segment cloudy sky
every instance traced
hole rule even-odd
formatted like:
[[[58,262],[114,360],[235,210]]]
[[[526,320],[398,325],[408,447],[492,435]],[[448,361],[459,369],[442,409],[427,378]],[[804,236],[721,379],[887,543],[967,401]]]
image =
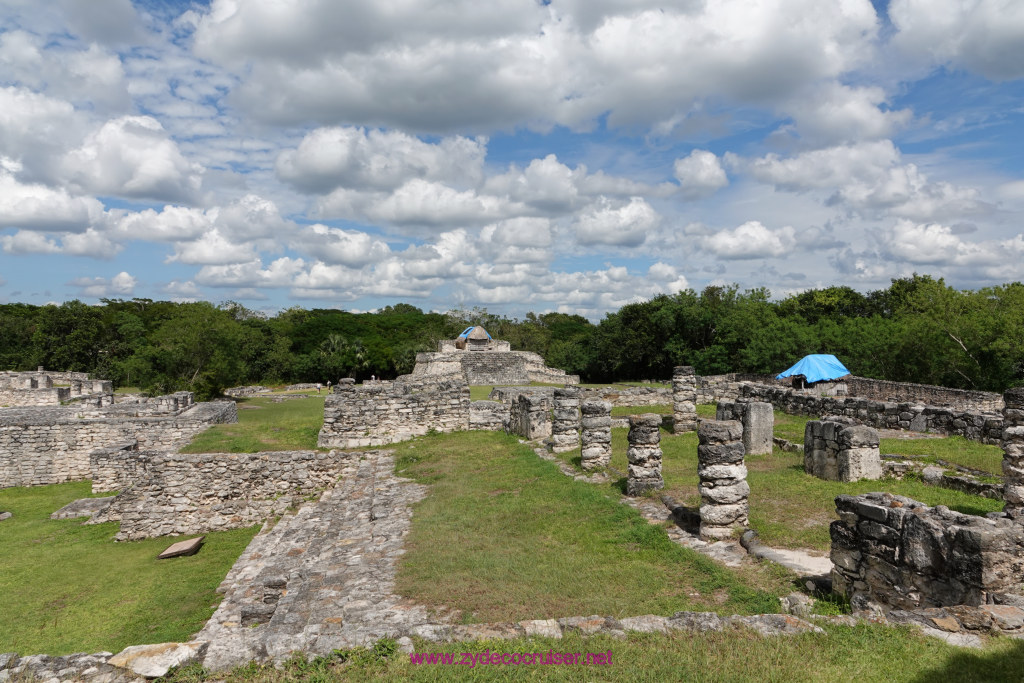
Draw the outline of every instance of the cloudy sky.
[[[839,283],[870,291],[916,270],[967,289],[1024,279],[1024,4],[1019,0],[307,0],[0,0],[0,301],[45,302],[106,297],[233,301],[268,312],[292,306],[369,310],[402,300],[429,310],[478,305],[508,315],[556,310],[598,317],[632,300],[716,283],[769,288],[775,296]]]

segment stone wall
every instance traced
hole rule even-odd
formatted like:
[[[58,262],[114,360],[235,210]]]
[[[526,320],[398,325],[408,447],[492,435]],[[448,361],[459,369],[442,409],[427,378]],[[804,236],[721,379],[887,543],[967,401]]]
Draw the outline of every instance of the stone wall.
[[[992,519],[955,513],[942,506],[931,508],[915,500],[886,493],[870,493],[857,496],[837,496],[836,505],[840,520],[831,524],[833,575],[833,591],[848,598],[855,611],[899,609],[956,605],[1024,604],[1020,591],[1024,567],[1024,527],[1006,518]]]
[[[991,412],[999,412],[1003,406],[1002,396],[997,393],[965,390],[929,385],[896,382],[852,376],[842,380],[847,386],[848,395],[888,402],[908,402],[923,403],[928,405],[950,407],[956,410],[982,413]]]
[[[168,416],[153,415],[141,417],[116,413],[106,414],[101,410],[83,412],[70,407],[30,408],[14,408],[0,411],[0,487],[43,485],[88,479],[91,475],[90,452],[128,441],[136,441],[141,449],[165,451],[175,450],[187,444],[193,437],[213,424],[237,422],[237,409],[233,401],[198,403],[183,412]]]
[[[670,405],[673,401],[672,386],[661,386],[652,384],[641,386],[613,386],[596,388],[590,387],[582,389],[581,398],[586,399],[594,399],[607,401],[614,406]]]
[[[95,450],[89,455],[90,471],[90,478],[92,482],[92,493],[97,494],[124,490],[145,478],[146,459],[138,457],[138,442],[134,440]]]
[[[1001,442],[1003,420],[1000,414],[957,411],[950,408],[907,403],[893,403],[855,397],[824,397],[804,394],[798,391],[760,384],[744,383],[741,387],[741,397],[749,400],[766,401],[786,413],[819,417],[825,415],[834,415],[852,418],[858,422],[880,429],[908,430],[962,436],[971,440],[992,444],[997,444]]]
[[[472,401],[470,405],[469,429],[474,430],[503,431],[508,421],[510,413],[510,404],[506,404],[496,401],[482,400],[480,401]]]
[[[790,386],[788,381],[775,380],[773,376],[756,374],[734,373],[729,373],[720,375],[697,376],[697,403],[702,404],[714,404],[724,401],[736,401],[741,395],[742,383],[747,382],[753,382],[782,387]]]
[[[119,461],[126,477],[137,477],[136,482],[117,496],[106,511],[93,517],[89,523],[120,521],[121,526],[115,540],[131,540],[173,534],[191,534],[245,527],[282,513],[307,497],[336,484],[346,459],[360,457],[358,452],[337,452],[290,451],[249,454],[194,454],[139,452],[126,452]],[[108,466],[117,466],[112,458]]]
[[[879,436],[878,431],[865,425],[853,424],[849,417],[817,421],[808,421],[805,428],[804,447],[804,462],[805,472],[823,480],[850,482],[863,479],[876,480],[882,478],[883,470],[879,449]]]
[[[392,382],[384,381],[358,385],[351,382],[340,382],[325,399],[324,423],[319,435],[318,444],[319,448],[348,448],[389,444],[425,434],[431,430],[446,432],[469,429],[470,407],[469,386],[461,380],[424,381],[405,375]]]
[[[1004,477],[1003,499],[1007,502],[1003,510],[1011,518],[1024,521],[1024,387],[1015,387],[1004,393],[1003,426],[1001,445],[1004,452],[1002,466]]]
[[[12,388],[0,389],[0,407],[58,406],[64,401],[68,400],[70,396],[70,389],[66,387],[53,387],[48,388],[16,389]]]

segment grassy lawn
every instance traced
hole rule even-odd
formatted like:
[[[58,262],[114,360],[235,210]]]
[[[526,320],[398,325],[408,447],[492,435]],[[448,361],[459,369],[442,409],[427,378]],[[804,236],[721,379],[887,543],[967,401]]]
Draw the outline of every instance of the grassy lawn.
[[[48,486],[0,489],[0,510],[12,511],[13,517],[0,523],[0,652],[59,655],[77,652],[118,651],[131,644],[186,640],[203,625],[221,599],[214,591],[257,530],[253,528],[207,534],[203,549],[194,556],[158,561],[155,557],[176,539],[164,538],[118,544],[111,541],[118,529],[117,522],[84,527],[79,520],[50,520],[48,515],[73,500],[90,496],[89,481]]]
[[[217,424],[195,437],[189,445],[180,450],[184,453],[202,453],[221,452],[244,453],[291,450],[316,450],[319,431],[323,423],[323,411],[326,393],[305,398],[288,399],[275,403],[272,398],[263,396],[237,399],[238,407],[238,424]]]
[[[394,651],[394,641],[380,640],[373,649],[350,650],[309,661],[296,657],[277,670],[272,664],[243,667],[228,675],[204,676],[195,669],[185,670],[168,680],[183,683],[204,680],[225,680],[229,683],[275,683],[287,681],[448,681],[469,679],[491,681],[620,681],[769,682],[830,683],[837,681],[940,683],[1019,680],[1024,661],[1024,642],[1007,638],[993,640],[983,651],[957,648],[907,630],[864,625],[854,627],[826,626],[827,633],[765,638],[740,630],[707,633],[633,634],[622,640],[602,636],[587,638],[571,635],[558,640],[541,638],[447,644],[417,642],[417,653],[455,653],[454,662],[460,662],[462,653],[541,653],[540,661],[550,653],[612,653],[610,666],[490,665],[462,666],[411,662],[411,657]]]
[[[765,590],[750,588],[750,577],[741,577],[703,556],[672,543],[661,528],[649,524],[631,508],[620,503],[617,493],[567,478],[513,437],[491,431],[427,436],[399,446],[397,472],[432,486],[431,494],[416,507],[397,581],[397,592],[422,604],[458,610],[466,622],[508,621],[594,614],[629,616],[648,613],[668,615],[678,610],[711,610],[732,613],[777,612],[776,596],[792,591],[791,578],[777,571],[758,577]]]

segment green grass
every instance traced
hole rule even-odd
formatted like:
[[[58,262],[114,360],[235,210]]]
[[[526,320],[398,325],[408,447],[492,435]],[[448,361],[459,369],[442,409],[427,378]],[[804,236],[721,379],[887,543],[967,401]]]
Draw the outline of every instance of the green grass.
[[[909,456],[928,462],[933,462],[940,459],[1001,476],[1003,452],[1000,446],[983,444],[975,441],[971,441],[961,436],[952,436],[947,438],[905,439],[882,439],[880,449],[883,454],[893,454]]]
[[[472,432],[424,437],[398,447],[398,473],[432,485],[430,496],[416,506],[397,579],[397,592],[421,604],[458,610],[466,621],[509,621],[599,613],[626,616],[691,609],[746,613],[778,611],[776,596],[791,591],[791,577],[778,572],[744,578],[695,552],[672,543],[662,528],[649,524],[633,509],[619,503],[619,495],[564,477],[553,463],[539,459],[531,449],[502,433]],[[748,587],[758,580],[767,590]]]
[[[750,490],[750,527],[756,530],[764,543],[778,547],[811,549],[826,552],[830,546],[828,524],[836,518],[834,500],[837,495],[884,491],[913,498],[932,506],[941,504],[963,513],[981,515],[1002,509],[1002,502],[951,490],[930,486],[914,479],[869,481],[850,483],[824,481],[804,473],[802,453],[785,453],[775,448],[772,454],[746,457]],[[662,430],[663,472],[667,492],[683,504],[695,507],[699,505],[697,466],[697,435],[692,432],[678,435]],[[612,466],[621,472],[626,470],[627,428],[612,429],[613,449]]]
[[[323,423],[323,409],[326,393],[307,398],[289,399],[275,403],[270,397],[258,397],[238,399],[238,424],[217,424],[195,437],[189,445],[180,450],[184,453],[209,453],[216,452],[249,453],[268,451],[297,450],[316,450],[319,431]]]
[[[210,675],[192,666],[166,679],[178,683],[208,680],[224,680],[228,683],[282,683],[286,681],[458,681],[469,679],[491,681],[650,681],[831,683],[835,681],[862,681],[866,683],[947,683],[1019,680],[1024,661],[1024,642],[1008,638],[995,639],[983,650],[960,649],[904,628],[859,625],[855,627],[825,626],[826,633],[783,637],[761,637],[741,629],[705,633],[631,634],[624,639],[570,635],[561,639],[529,638],[444,644],[416,641],[417,654],[454,653],[454,662],[461,662],[463,653],[539,653],[538,661],[552,653],[611,653],[610,665],[469,665],[411,663],[411,656],[399,653],[391,639],[382,639],[371,648],[337,651],[333,655],[308,659],[296,655],[282,664],[247,665],[227,674]]]
[[[220,598],[214,591],[257,530],[253,528],[207,534],[203,549],[194,556],[157,561],[155,557],[176,539],[161,538],[127,543],[113,543],[118,523],[83,526],[80,520],[50,520],[48,515],[71,501],[91,495],[89,481],[47,486],[0,489],[0,510],[12,511],[13,517],[0,523],[0,652],[59,655],[77,652],[118,651],[131,644],[187,640],[209,618]]]
[[[673,413],[673,406],[668,404],[655,404],[653,405],[631,406],[613,406],[611,413],[612,417],[620,417],[648,413],[652,413],[662,415],[668,415]]]

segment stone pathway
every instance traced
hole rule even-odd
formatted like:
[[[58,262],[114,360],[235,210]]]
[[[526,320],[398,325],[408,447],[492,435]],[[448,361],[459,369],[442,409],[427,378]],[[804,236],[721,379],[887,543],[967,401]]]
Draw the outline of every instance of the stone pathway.
[[[353,461],[344,467],[342,481],[316,502],[308,504],[255,537],[218,589],[226,594],[217,611],[194,640],[210,642],[203,661],[205,667],[218,670],[257,660],[286,657],[293,649],[315,654],[329,654],[333,649],[369,645],[381,637],[407,632],[412,625],[439,621],[436,615],[393,594],[396,563],[410,525],[411,505],[426,496],[426,487],[395,476],[392,451],[353,453]]]

